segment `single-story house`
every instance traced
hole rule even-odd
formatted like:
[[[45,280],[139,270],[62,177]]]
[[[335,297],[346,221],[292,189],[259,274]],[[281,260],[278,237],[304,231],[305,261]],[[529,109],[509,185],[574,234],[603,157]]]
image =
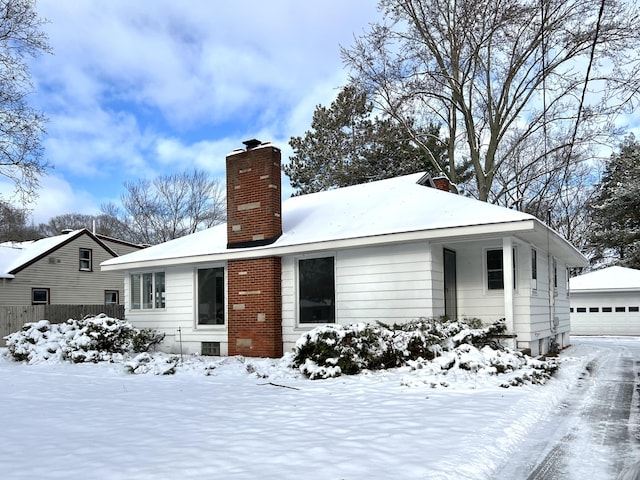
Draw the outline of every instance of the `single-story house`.
[[[60,235],[27,242],[3,242],[0,246],[0,306],[17,306],[47,304],[55,305],[70,304],[76,305],[122,304],[123,296],[123,272],[103,272],[99,267],[100,263],[117,256],[139,250],[141,246],[105,236],[97,235],[86,229],[72,231],[66,231]]]
[[[617,266],[612,266],[574,277],[570,279],[570,312],[572,333],[578,335],[640,335],[640,270]]]
[[[292,348],[301,334],[320,324],[368,322],[399,323],[421,318],[453,318],[474,317],[488,323],[504,318],[515,346],[541,355],[557,344],[562,347],[569,343],[568,267],[586,266],[586,258],[556,232],[531,215],[437,189],[429,176],[421,173],[281,200],[281,150],[253,139],[227,156],[227,223],[102,263],[103,270],[125,272],[125,315],[135,326],[159,329],[166,334],[164,349],[192,353],[278,357]]]

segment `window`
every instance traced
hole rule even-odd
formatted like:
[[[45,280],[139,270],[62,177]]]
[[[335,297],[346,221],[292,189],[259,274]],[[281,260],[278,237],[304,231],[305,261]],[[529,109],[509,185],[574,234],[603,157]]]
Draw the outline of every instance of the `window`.
[[[147,272],[149,273],[133,274],[130,275],[130,309],[160,309],[165,308],[165,276],[164,272]]]
[[[116,290],[105,290],[105,303],[106,305],[113,304],[119,304],[119,292]]]
[[[225,321],[224,279],[224,267],[197,269],[197,297],[198,307],[197,316],[199,325],[224,325]]]
[[[577,313],[586,313],[586,307],[579,307],[576,309]]]
[[[537,289],[537,250],[533,248],[531,250],[531,269],[532,287],[534,290]]]
[[[589,312],[592,313],[597,313],[599,312],[599,308],[597,307],[589,307]]]
[[[335,323],[335,290],[334,257],[324,257],[322,258],[300,259],[298,263],[299,297],[299,322],[308,324],[321,323]]]
[[[619,313],[621,312],[625,312],[626,310],[627,309],[623,306],[621,307],[615,307],[615,312]]]
[[[32,305],[46,304],[50,304],[50,290],[47,288],[32,288]]]
[[[602,312],[604,313],[608,313],[612,312],[612,307],[602,307]]]
[[[639,312],[640,310],[638,306],[632,306],[628,307],[628,312]]]
[[[557,289],[558,287],[558,281],[557,262],[555,258],[553,260],[553,267],[552,265],[553,271],[553,283],[554,289]]]
[[[220,342],[201,342],[201,355],[206,356],[220,356]]]
[[[80,248],[79,251],[79,269],[82,271],[92,271],[92,250],[88,249]]]
[[[502,249],[497,249],[495,250],[487,250],[486,254],[487,266],[487,287],[489,290],[504,289],[503,267],[503,260]],[[513,288],[516,289],[516,270],[515,249],[514,247],[512,256],[513,260]]]

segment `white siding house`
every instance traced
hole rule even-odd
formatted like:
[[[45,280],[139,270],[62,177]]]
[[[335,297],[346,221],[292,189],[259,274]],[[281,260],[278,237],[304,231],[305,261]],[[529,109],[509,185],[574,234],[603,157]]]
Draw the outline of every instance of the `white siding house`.
[[[431,317],[478,318],[487,323],[504,318],[515,347],[529,349],[535,355],[547,352],[554,342],[563,347],[569,343],[568,267],[586,265],[586,259],[562,237],[533,216],[433,188],[431,180],[421,173],[313,194],[289,198],[269,216],[281,220],[281,234],[273,236],[251,228],[252,223],[262,224],[258,213],[266,201],[252,201],[252,189],[273,190],[279,197],[279,180],[265,173],[248,180],[257,167],[242,163],[267,150],[279,160],[279,150],[264,144],[231,154],[227,159],[227,195],[229,204],[228,223],[102,263],[103,271],[125,271],[125,305],[127,318],[140,327],[158,328],[167,334],[163,348],[169,351],[212,352],[223,354],[266,355],[259,345],[263,335],[273,335],[275,356],[291,349],[301,334],[321,323],[385,322],[390,324]],[[214,299],[219,313],[214,321],[206,314],[205,299],[211,303]],[[274,277],[266,277],[264,259],[269,259],[278,271]],[[231,242],[232,234],[250,231],[249,241]],[[228,178],[237,161],[239,166],[232,174],[242,179]],[[236,212],[249,213],[248,217],[236,218]],[[230,199],[240,191],[243,197],[239,200]],[[205,274],[216,278],[205,283]],[[265,295],[270,284],[275,290]]]
[[[629,335],[640,336],[640,270],[622,267],[614,266],[577,276],[570,279],[571,322],[572,333],[576,335]]]

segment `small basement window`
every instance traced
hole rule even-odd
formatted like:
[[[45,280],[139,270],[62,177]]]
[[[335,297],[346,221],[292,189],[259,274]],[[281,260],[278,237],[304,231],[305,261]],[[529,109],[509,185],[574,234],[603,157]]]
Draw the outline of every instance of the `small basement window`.
[[[201,342],[201,355],[206,356],[220,356],[220,342]]]

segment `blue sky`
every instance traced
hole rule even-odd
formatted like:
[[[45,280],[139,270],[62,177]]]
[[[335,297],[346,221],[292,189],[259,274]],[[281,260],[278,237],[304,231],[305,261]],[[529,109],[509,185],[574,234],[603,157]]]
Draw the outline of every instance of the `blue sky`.
[[[34,224],[43,223],[53,216],[66,213],[97,213],[104,202],[118,201],[124,182],[197,167],[223,178],[225,156],[249,137],[272,142],[283,150],[283,162],[290,156],[289,137],[303,134],[309,127],[316,104],[329,105],[349,74],[342,64],[338,47],[351,45],[353,38],[380,17],[375,0],[325,0],[313,2],[290,0],[215,2],[204,0],[112,0],[106,1],[38,0],[38,13],[50,21],[46,28],[54,54],[39,57],[30,62],[35,89],[30,103],[48,116],[45,156],[56,168],[41,180],[40,196],[32,206]],[[0,195],[10,196],[10,186],[0,178]]]

